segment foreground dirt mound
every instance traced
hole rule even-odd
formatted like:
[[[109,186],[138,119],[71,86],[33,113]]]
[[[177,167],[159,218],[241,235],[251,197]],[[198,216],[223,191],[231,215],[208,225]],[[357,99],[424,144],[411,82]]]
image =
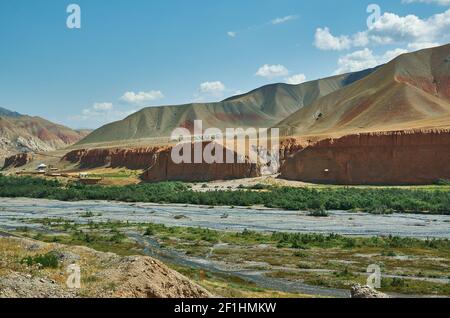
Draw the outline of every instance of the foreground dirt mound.
[[[110,273],[112,277],[117,277],[122,282],[115,292],[104,295],[109,296],[125,298],[201,298],[210,296],[206,291],[190,282],[187,278],[169,268],[160,262],[148,257],[131,257],[123,260],[117,269],[113,269]]]
[[[450,130],[446,129],[439,130],[416,130],[349,135],[338,139],[327,139],[316,143],[299,151],[285,161],[281,168],[281,178],[309,182],[353,185],[358,184],[431,184],[440,179],[450,179]]]
[[[83,247],[70,247],[58,244],[48,244],[21,238],[1,237],[0,242],[0,298],[15,298],[19,297],[34,298],[70,298],[74,297],[131,298],[203,298],[211,296],[208,292],[182,275],[170,269],[162,263],[149,257],[139,256],[123,257],[110,253],[104,253]],[[27,257],[35,257],[39,255],[52,255],[58,259],[57,267],[45,268],[40,264],[26,264],[20,261]],[[80,267],[81,289],[71,289],[66,284],[69,274],[67,270],[70,264],[76,264]]]
[[[70,291],[60,286],[53,280],[46,278],[33,277],[32,275],[13,272],[5,276],[0,278],[0,298],[72,298],[76,297],[76,293],[74,291]]]

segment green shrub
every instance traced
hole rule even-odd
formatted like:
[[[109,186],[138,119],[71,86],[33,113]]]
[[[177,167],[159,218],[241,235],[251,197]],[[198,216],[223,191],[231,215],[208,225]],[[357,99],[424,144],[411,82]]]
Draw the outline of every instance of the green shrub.
[[[22,264],[26,264],[27,266],[31,266],[39,264],[44,268],[58,268],[59,263],[57,255],[54,255],[56,254],[51,252],[43,255],[30,256],[23,258],[21,261]]]
[[[259,184],[247,189],[241,187],[235,191],[228,191],[219,190],[204,192],[195,192],[188,185],[178,182],[168,182],[120,186],[85,185],[74,183],[65,187],[57,181],[26,177],[18,177],[0,176],[0,197],[19,197],[44,198],[65,201],[96,200],[105,200],[129,202],[143,202],[189,204],[211,206],[244,206],[263,205],[270,208],[300,211],[320,211],[319,216],[325,211],[336,210],[353,211],[355,210],[378,214],[386,214],[395,212],[408,213],[421,213],[450,214],[450,191],[437,190],[418,190],[391,188],[328,188],[319,189],[303,188],[275,187]]]
[[[437,185],[446,186],[450,186],[450,180],[446,179],[439,179],[436,183]]]
[[[154,234],[155,234],[153,229],[151,227],[147,227],[147,228],[144,233],[144,236],[154,236]]]
[[[323,209],[316,210],[309,212],[309,214],[307,215],[314,217],[329,217],[329,213],[323,208]]]

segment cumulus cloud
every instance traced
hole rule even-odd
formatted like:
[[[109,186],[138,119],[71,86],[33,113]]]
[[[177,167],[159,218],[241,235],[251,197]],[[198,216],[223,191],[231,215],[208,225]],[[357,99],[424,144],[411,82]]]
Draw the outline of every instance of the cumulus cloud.
[[[82,122],[84,127],[96,127],[115,121],[120,120],[130,115],[137,110],[121,110],[115,109],[113,103],[105,102],[100,103],[95,103],[90,107],[83,109],[79,115],[71,116],[68,118],[72,121]]]
[[[111,103],[94,103],[92,109],[98,111],[105,111],[112,110],[113,108],[113,104]]]
[[[408,49],[415,51],[423,49],[435,47],[440,45],[439,43],[435,42],[416,42],[408,44]]]
[[[306,76],[303,74],[295,74],[297,75],[293,75],[285,79],[287,84],[296,85],[300,84],[306,81]]]
[[[388,62],[400,55],[409,52],[404,49],[400,49],[390,50],[381,55],[375,55],[371,49],[365,48],[365,49],[356,51],[349,54],[343,56],[339,58],[338,63],[339,68],[335,72],[335,74],[341,74],[345,73],[358,71],[366,69],[375,67]]]
[[[298,17],[294,15],[288,15],[290,16],[280,17],[276,18],[271,21],[271,24],[276,25],[281,24],[297,19]]]
[[[205,82],[200,84],[200,92],[206,94],[220,94],[224,92],[226,90],[226,86],[220,81],[216,81],[212,82]]]
[[[450,29],[450,10],[433,15],[426,19],[422,19],[414,15],[400,16],[393,13],[385,13],[374,23],[367,30],[351,35],[342,35],[336,36],[332,34],[328,27],[316,29],[314,45],[321,50],[347,50],[353,48],[391,44],[406,44],[412,47],[417,43],[417,47],[421,43],[434,43],[445,42],[449,39]]]
[[[150,90],[152,91],[144,92],[140,92],[136,93],[131,91],[130,92],[126,92],[120,99],[121,101],[132,104],[140,104],[146,102],[158,100],[164,98],[164,94],[160,91]]]
[[[279,77],[286,76],[290,75],[288,69],[284,66],[280,64],[276,65],[272,65],[266,64],[259,68],[255,75],[258,76],[266,78],[274,78]]]
[[[227,34],[228,36],[233,38],[237,36],[237,33],[233,31],[231,31],[227,32]]]
[[[220,81],[208,81],[200,84],[199,87],[198,91],[194,94],[194,102],[200,102],[217,101],[218,99],[223,97],[225,92],[229,91],[228,90],[224,84]]]
[[[337,37],[332,35],[328,27],[323,28],[319,28],[316,30],[315,39],[314,45],[318,48],[322,50],[342,50],[351,48],[352,44],[350,38],[347,36],[341,36]]]

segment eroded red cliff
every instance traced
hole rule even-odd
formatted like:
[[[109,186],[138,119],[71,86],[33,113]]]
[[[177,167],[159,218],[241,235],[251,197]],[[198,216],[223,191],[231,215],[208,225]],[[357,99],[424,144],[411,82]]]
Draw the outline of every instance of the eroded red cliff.
[[[230,157],[234,158],[234,163],[213,163],[209,164],[203,161],[200,163],[194,163],[194,145],[191,145],[191,163],[176,163],[171,159],[172,147],[157,147],[126,149],[84,149],[71,151],[63,157],[63,160],[76,164],[81,168],[95,168],[99,167],[122,168],[137,170],[143,170],[142,179],[148,182],[171,181],[209,181],[256,177],[260,176],[260,170],[258,165],[250,162],[246,157],[243,163],[238,163],[236,153],[222,147],[223,158]],[[206,142],[201,145],[202,152],[209,143],[210,142]]]
[[[33,158],[32,154],[26,153],[20,153],[6,158],[4,164],[3,169],[14,168],[16,168],[24,166],[33,160]]]
[[[336,139],[326,139],[311,145],[291,156],[284,162],[281,168],[281,177],[285,179],[319,183],[326,183],[352,185],[361,184],[431,184],[440,179],[450,179],[450,130],[420,130],[373,133],[351,135]]]

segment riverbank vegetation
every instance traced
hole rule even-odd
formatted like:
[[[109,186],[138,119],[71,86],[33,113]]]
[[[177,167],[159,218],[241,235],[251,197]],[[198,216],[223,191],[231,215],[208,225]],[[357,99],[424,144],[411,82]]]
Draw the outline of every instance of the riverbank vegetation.
[[[215,294],[232,297],[261,296],[271,292],[232,273],[236,271],[263,271],[265,276],[294,282],[302,281],[310,285],[348,290],[355,283],[364,284],[367,278],[366,268],[372,264],[380,265],[382,272],[382,291],[421,295],[450,295],[450,286],[448,273],[450,241],[446,239],[430,239],[424,240],[391,236],[381,237],[351,237],[334,234],[268,233],[261,233],[246,230],[239,232],[218,231],[198,228],[166,226],[162,224],[118,222],[116,221],[79,223],[56,218],[52,219],[23,219],[24,224],[42,224],[46,229],[41,233],[33,229],[18,228],[15,234],[47,242],[55,242],[71,245],[82,245],[106,252],[112,252],[122,255],[144,254],[149,243],[152,249],[179,256],[170,258],[169,265],[191,278]],[[205,267],[190,267],[184,263],[177,262],[177,257],[203,259]],[[217,262],[221,268],[230,268],[230,273],[212,270],[208,263]]]
[[[361,211],[378,214],[387,214],[395,212],[406,213],[419,213],[450,214],[450,190],[422,190],[391,188],[353,188],[349,187],[311,188],[299,188],[268,186],[262,189],[239,189],[235,191],[216,190],[205,192],[193,191],[189,185],[181,182],[167,182],[152,184],[144,184],[121,186],[113,186],[85,185],[74,183],[65,185],[55,180],[27,177],[9,177],[0,175],[0,197],[20,197],[53,199],[64,201],[97,200],[105,200],[129,202],[140,202],[189,204],[211,206],[249,206],[262,205],[269,208],[292,210],[324,211],[329,210]]]

